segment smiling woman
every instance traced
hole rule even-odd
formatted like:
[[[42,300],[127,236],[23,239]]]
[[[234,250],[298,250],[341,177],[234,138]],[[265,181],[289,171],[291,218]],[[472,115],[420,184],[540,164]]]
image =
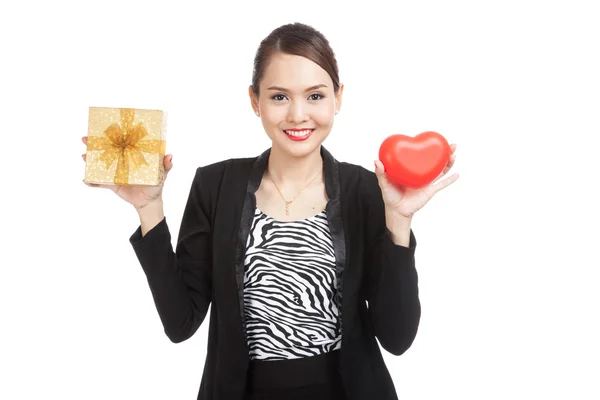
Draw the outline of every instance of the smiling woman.
[[[396,400],[398,396],[378,345],[396,356],[408,351],[417,333],[421,313],[415,257],[416,240],[411,229],[412,216],[438,191],[452,182],[453,177],[416,191],[390,184],[378,160],[375,173],[348,162],[339,162],[321,145],[329,135],[342,102],[343,85],[339,81],[336,58],[326,38],[311,26],[297,23],[280,26],[261,42],[254,61],[254,72],[249,90],[251,104],[273,145],[256,157],[229,159],[197,168],[184,212],[175,251],[171,244],[171,235],[164,213],[161,187],[108,187],[136,207],[141,223],[129,240],[145,273],[166,335],[176,344],[194,336],[211,308],[207,353],[198,400],[310,399],[315,400]],[[171,154],[163,159],[167,173],[173,167]],[[455,160],[453,155],[443,174],[449,170]]]
[[[285,157],[317,159],[318,153],[319,146],[328,136],[333,126],[334,116],[341,107],[343,88],[339,80],[337,63],[334,53],[325,37],[313,28],[302,24],[289,24],[275,30],[261,42],[254,61],[254,71],[249,93],[253,109],[261,118],[266,132],[273,142],[272,155],[276,160]],[[305,169],[297,175],[308,177],[311,173]],[[282,167],[275,165],[274,170]]]
[[[254,61],[254,71],[249,92],[252,107],[261,120],[266,133],[272,141],[268,167],[265,173],[265,178],[256,193],[258,206],[269,215],[283,221],[296,220],[310,217],[324,209],[328,200],[322,173],[323,167],[320,147],[332,130],[335,116],[341,109],[343,86],[339,81],[337,61],[327,39],[318,31],[307,25],[297,23],[280,26],[261,42]]]

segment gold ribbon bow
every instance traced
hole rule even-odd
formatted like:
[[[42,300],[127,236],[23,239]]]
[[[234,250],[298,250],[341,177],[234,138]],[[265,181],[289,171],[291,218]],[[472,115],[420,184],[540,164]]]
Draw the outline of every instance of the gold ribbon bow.
[[[143,165],[149,165],[141,152],[156,154],[165,154],[166,148],[166,142],[163,140],[140,140],[149,134],[141,122],[133,126],[133,121],[135,113],[135,109],[122,108],[120,111],[120,124],[115,122],[103,131],[104,136],[92,136],[88,137],[87,150],[99,150],[104,152],[99,156],[98,161],[106,164],[107,171],[116,159],[118,159],[114,183],[120,185],[129,185],[129,170],[131,166],[135,173]]]

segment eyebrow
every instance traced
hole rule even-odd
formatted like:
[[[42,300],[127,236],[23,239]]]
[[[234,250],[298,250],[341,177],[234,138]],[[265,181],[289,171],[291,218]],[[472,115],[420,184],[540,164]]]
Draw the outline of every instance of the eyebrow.
[[[324,84],[317,84],[319,85],[312,86],[306,89],[305,92],[307,92],[318,89],[324,87],[328,87]],[[287,92],[289,90],[284,88],[276,86],[272,86],[267,89],[268,90],[274,90]]]

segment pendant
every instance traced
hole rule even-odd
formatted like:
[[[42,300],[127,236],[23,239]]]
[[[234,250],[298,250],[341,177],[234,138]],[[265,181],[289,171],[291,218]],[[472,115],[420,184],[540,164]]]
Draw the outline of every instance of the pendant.
[[[289,205],[290,205],[292,201],[286,201],[285,204],[285,212],[286,216],[289,216]]]

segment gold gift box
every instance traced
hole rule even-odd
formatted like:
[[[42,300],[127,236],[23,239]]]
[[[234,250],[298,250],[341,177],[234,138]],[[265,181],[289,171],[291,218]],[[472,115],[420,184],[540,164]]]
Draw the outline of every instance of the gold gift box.
[[[85,177],[83,182],[90,183],[127,186],[132,185],[161,186],[164,182],[165,174],[163,161],[166,150],[166,113],[160,110],[151,110],[127,108],[117,108],[89,107],[89,114]]]

